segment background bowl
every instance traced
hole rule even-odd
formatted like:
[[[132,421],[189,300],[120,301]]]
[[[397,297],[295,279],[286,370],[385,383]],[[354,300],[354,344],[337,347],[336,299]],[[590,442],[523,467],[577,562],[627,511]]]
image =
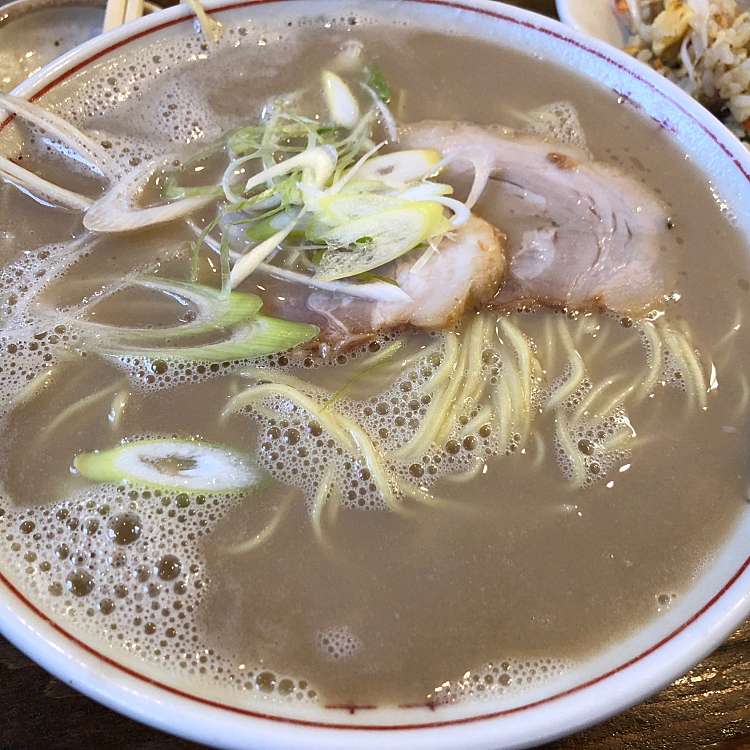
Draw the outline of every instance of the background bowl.
[[[572,28],[599,39],[620,48],[624,40],[624,35],[622,29],[615,16],[612,9],[613,0],[556,0],[557,11],[561,21]]]
[[[9,91],[59,56],[101,33],[106,0],[12,0],[6,3],[0,2],[0,93]],[[144,12],[150,13],[159,10],[159,6],[147,1],[144,5]]]
[[[557,737],[610,716],[661,688],[717,646],[750,611],[749,507],[734,532],[695,583],[668,612],[629,638],[530,693],[481,704],[408,708],[379,708],[363,711],[315,706],[292,707],[245,703],[189,684],[172,682],[154,673],[129,655],[75,637],[62,621],[41,610],[8,575],[0,574],[0,628],[9,639],[59,678],[114,709],[161,729],[209,744],[229,748],[406,748],[412,749],[525,747]],[[670,83],[623,54],[552,21],[521,10],[485,0],[405,0],[399,4],[383,3],[387,11],[424,28],[450,29],[554,61],[572,75],[585,75],[600,95],[616,96],[645,112],[664,129],[729,200],[743,230],[750,236],[750,158],[740,143],[699,106]],[[96,38],[55,61],[17,89],[17,94],[45,101],[77,96],[82,68],[104,64],[110,56],[137,54],[155,41],[168,38],[193,20],[186,7],[176,7]],[[267,0],[263,2],[209,3],[212,14],[235,21],[261,21],[267,17],[343,15],[373,8],[372,2],[327,0]]]

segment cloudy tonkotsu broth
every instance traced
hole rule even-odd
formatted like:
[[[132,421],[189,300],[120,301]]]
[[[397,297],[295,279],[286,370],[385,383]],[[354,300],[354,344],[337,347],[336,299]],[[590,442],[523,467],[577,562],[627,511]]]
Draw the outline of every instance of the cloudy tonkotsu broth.
[[[328,119],[318,81],[348,40],[362,42],[364,64],[380,71],[391,88],[390,108],[400,124],[430,119],[506,125],[542,149],[549,169],[588,170],[582,134],[600,172],[645,193],[665,216],[654,237],[667,287],[641,311],[603,309],[616,291],[579,306],[525,305],[532,285],[511,262],[493,311],[467,312],[440,331],[404,327],[367,337],[356,322],[342,334],[341,315],[370,315],[371,299],[331,308],[325,293],[255,271],[222,298],[221,233],[243,225],[215,224],[216,200],[192,215],[208,240],[193,251],[196,235],[183,220],[125,233],[86,233],[79,212],[48,207],[6,183],[0,189],[3,306],[6,322],[2,335],[2,570],[33,600],[70,630],[152,675],[245,704],[258,700],[380,705],[451,701],[532,689],[668,611],[731,529],[744,504],[747,384],[740,365],[750,353],[741,323],[747,313],[746,239],[732,227],[703,179],[653,122],[641,118],[615,95],[529,57],[466,40],[354,16],[272,28],[228,27],[218,48],[183,30],[170,42],[114,57],[53,91],[40,102],[96,137],[123,173],[187,140],[183,165],[151,181],[141,201],[154,200],[166,183],[192,187],[216,184],[227,164],[226,151],[203,152],[241,125],[258,124],[264,102],[298,89],[294,115]],[[237,320],[159,345],[157,327],[189,324],[241,292],[259,295],[263,308],[242,313],[295,321],[300,348],[257,357],[176,355],[177,348],[204,347],[236,334]],[[55,183],[90,196],[99,195],[107,181],[67,158],[40,130],[18,123],[2,131],[3,151]],[[493,178],[474,211],[509,236],[486,235],[513,253],[537,227]],[[142,451],[139,471],[164,478],[161,488],[113,471],[92,454],[121,444]],[[222,493],[173,485],[183,475],[215,470]],[[372,102],[356,60],[341,69],[365,112]],[[292,246],[320,263],[327,246],[309,230]],[[441,258],[474,226],[469,222],[440,240]],[[432,181],[453,180],[462,200],[467,186],[452,163]],[[189,286],[192,272],[215,291],[209,302]],[[438,402],[446,420],[420,448]],[[403,136],[408,147],[430,148],[423,130]],[[377,274],[347,282],[392,287]],[[322,348],[310,343],[309,323],[321,327]],[[302,394],[317,408],[313,414],[288,394]],[[372,145],[385,138],[381,122],[373,123]],[[113,328],[152,329],[125,337]],[[246,163],[243,181],[263,168]],[[278,265],[288,246],[267,261]]]

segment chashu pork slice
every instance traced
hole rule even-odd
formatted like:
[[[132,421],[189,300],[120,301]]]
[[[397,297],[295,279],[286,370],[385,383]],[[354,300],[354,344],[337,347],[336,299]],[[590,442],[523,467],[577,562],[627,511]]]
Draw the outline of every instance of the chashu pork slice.
[[[405,127],[401,132],[400,146],[406,148],[433,148],[452,160],[442,178],[457,184],[468,183],[476,164],[490,176],[478,210],[508,233],[509,278],[497,302],[511,302],[523,299],[577,307],[603,306],[621,313],[640,313],[665,293],[669,277],[667,258],[662,250],[668,226],[668,211],[662,201],[640,181],[611,166],[594,161],[586,151],[574,146],[548,143],[538,137],[516,133],[500,127],[448,121],[423,121]]]
[[[263,282],[268,312],[274,313],[276,299],[284,301],[278,311],[287,318],[315,323],[321,328],[320,339],[322,344],[335,350],[347,349],[380,333],[406,326],[430,330],[454,327],[467,312],[488,304],[496,295],[504,279],[506,268],[504,235],[488,222],[473,215],[465,224],[443,238],[437,251],[424,262],[418,262],[420,255],[414,251],[379,272],[393,278],[404,293],[403,299],[395,301],[378,301],[352,297],[309,287],[274,285],[271,278]]]
[[[382,321],[382,328],[391,327],[391,321],[401,318],[403,323],[422,329],[440,329],[455,326],[466,312],[488,304],[498,292],[506,271],[505,236],[491,224],[473,215],[467,223],[442,241],[438,249],[424,264],[416,264],[412,257],[402,260],[396,265],[394,277],[399,286],[413,300],[398,306],[381,305],[373,310],[374,322]]]

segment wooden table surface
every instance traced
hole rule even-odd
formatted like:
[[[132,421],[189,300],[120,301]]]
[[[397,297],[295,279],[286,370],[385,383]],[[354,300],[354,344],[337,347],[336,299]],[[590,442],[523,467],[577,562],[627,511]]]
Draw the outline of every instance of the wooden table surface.
[[[652,699],[593,729],[546,746],[544,750],[691,750],[696,747],[716,750],[750,750],[750,620],[708,659]],[[84,697],[52,677],[0,637],[0,750],[66,750],[75,748],[82,750],[187,750],[200,746],[170,737],[120,716]],[[516,3],[554,16],[554,3],[550,0],[520,0]]]

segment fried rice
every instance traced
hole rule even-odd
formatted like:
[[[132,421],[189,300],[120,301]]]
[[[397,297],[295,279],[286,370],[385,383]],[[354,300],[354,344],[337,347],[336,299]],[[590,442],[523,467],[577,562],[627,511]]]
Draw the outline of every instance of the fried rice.
[[[659,71],[694,97],[715,114],[750,148],[750,0],[613,0],[615,11],[622,22],[628,36],[625,51]]]

